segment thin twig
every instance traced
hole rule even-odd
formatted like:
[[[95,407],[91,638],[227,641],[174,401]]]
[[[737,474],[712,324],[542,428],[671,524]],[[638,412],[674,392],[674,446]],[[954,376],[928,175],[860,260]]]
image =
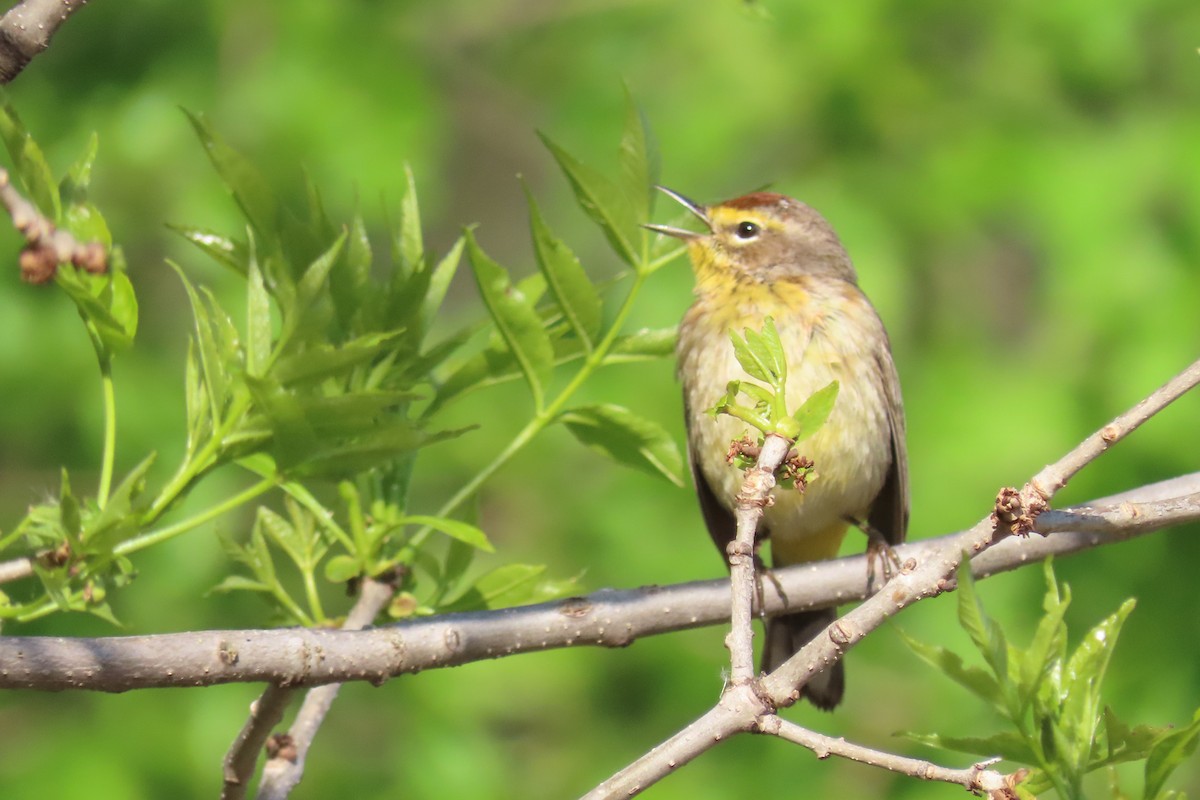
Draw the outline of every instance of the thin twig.
[[[1038,472],[1019,493],[1020,509],[1001,508],[1005,492],[998,498],[997,517],[1008,524],[1012,533],[1023,534],[1032,529],[1026,523],[1036,519],[1039,514],[1047,508],[1049,502],[1075,474],[1114,444],[1128,435],[1176,399],[1200,383],[1200,360],[1197,360],[1149,396],[1088,437],[1062,458]],[[1009,519],[1015,512],[1016,521]]]
[[[0,585],[25,578],[30,577],[34,574],[33,559],[28,557],[22,557],[4,562],[0,562]]]
[[[235,682],[270,682],[302,687],[355,680],[380,681],[402,674],[518,654],[572,646],[624,647],[641,637],[729,622],[731,597],[728,578],[626,590],[601,590],[589,595],[516,608],[447,614],[405,621],[360,632],[306,629],[203,631],[123,637],[77,638],[0,636],[0,688],[117,691],[156,687],[213,685]],[[1200,520],[1200,497],[1200,472],[1089,502],[1078,519],[1087,532],[1059,531],[1050,536],[1027,539],[1008,537],[972,561],[973,573],[980,578],[1025,566],[1051,555],[1063,556],[1145,535],[1154,530]],[[867,560],[862,555],[772,570],[772,580],[763,583],[764,612],[769,615],[847,604],[867,596]],[[900,560],[920,563],[936,557],[944,548],[961,546],[968,531],[910,542],[895,547]],[[1043,517],[1056,524],[1059,512],[1048,512]]]
[[[8,84],[22,71],[32,58],[47,48],[53,35],[70,16],[86,4],[87,0],[23,0],[0,17],[0,83]]]
[[[245,797],[249,782],[254,772],[258,757],[272,730],[279,723],[297,690],[273,684],[267,687],[261,696],[251,703],[249,717],[228,751],[223,762],[222,800],[240,800]]]
[[[966,769],[953,769],[940,766],[924,760],[910,758],[869,748],[814,732],[775,715],[769,715],[760,722],[760,730],[800,745],[812,751],[820,759],[837,756],[919,779],[957,784],[972,792],[999,792],[1011,787],[1005,775],[989,768],[997,759],[977,763]]]
[[[257,796],[261,800],[281,800],[289,795],[303,776],[306,756],[314,738],[338,694],[342,684],[330,684],[309,690],[289,731],[290,747],[269,759],[265,765]],[[360,597],[342,625],[344,630],[358,630],[369,626],[390,601],[395,592],[394,585],[371,579],[363,580]]]
[[[222,800],[241,800],[245,795],[259,757],[272,731],[279,723],[298,688],[275,683],[268,686],[260,697],[251,706],[251,713],[223,762]],[[291,771],[277,765],[272,774],[279,775],[269,785],[267,767],[258,793],[260,797],[285,797],[300,779],[303,769],[303,760],[311,741],[337,694],[339,684],[329,684],[310,691],[294,724],[290,736],[292,747],[288,748],[288,755],[296,754],[294,764],[285,756],[273,755],[267,766],[277,762],[289,764]],[[368,579],[363,582],[359,597],[343,623],[342,630],[357,631],[369,625],[391,598],[395,588],[385,583]],[[290,777],[290,782],[278,793],[283,784]],[[313,695],[318,693],[322,696],[313,701]]]
[[[107,254],[103,245],[98,242],[80,243],[69,233],[59,228],[16,190],[7,171],[0,167],[0,201],[7,210],[17,231],[25,238],[27,243],[20,256],[21,276],[27,282],[36,284],[45,283],[53,278],[59,264],[68,263],[95,274],[104,273],[108,268]]]
[[[726,548],[730,567],[731,605],[731,628],[726,640],[731,656],[731,684],[749,683],[755,677],[753,649],[753,613],[755,589],[754,544],[758,524],[764,509],[771,501],[771,492],[776,485],[775,473],[786,458],[792,442],[781,436],[773,434],[767,436],[754,466],[746,470],[742,488],[736,498],[736,535]]]

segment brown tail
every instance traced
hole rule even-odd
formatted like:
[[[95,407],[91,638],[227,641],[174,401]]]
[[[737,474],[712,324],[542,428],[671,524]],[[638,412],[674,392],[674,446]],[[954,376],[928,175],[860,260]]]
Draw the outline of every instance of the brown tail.
[[[761,668],[764,672],[772,672],[813,639],[837,618],[836,609],[831,608],[780,616],[767,621]],[[802,689],[802,694],[821,710],[831,710],[841,702],[845,687],[845,676],[842,661],[815,674]]]

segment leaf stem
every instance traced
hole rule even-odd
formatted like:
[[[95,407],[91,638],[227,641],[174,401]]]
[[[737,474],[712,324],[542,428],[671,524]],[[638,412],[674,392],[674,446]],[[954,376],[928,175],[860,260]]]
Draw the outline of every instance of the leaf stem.
[[[166,487],[160,491],[143,518],[143,524],[151,523],[163,514],[179,497],[195,479],[213,466],[220,454],[225,438],[241,420],[251,402],[249,396],[243,392],[236,395],[227,414],[218,428],[214,430],[208,441],[195,455],[186,459],[181,465]]]
[[[302,570],[305,590],[307,601],[313,616],[317,624],[325,623],[326,617],[320,599],[313,572],[313,563]]]
[[[104,410],[104,430],[101,469],[97,499],[97,503],[100,509],[105,508],[111,489],[114,467],[116,443],[116,407],[114,383],[112,373],[112,360],[105,352],[97,348],[97,354],[101,375]]]
[[[307,489],[300,484],[293,482],[282,483],[282,490],[312,513],[320,525],[330,532],[349,553],[358,553],[355,543],[343,528],[335,521],[333,513],[316,499]]]
[[[271,588],[271,594],[283,608],[287,610],[297,621],[303,627],[309,628],[314,626],[313,620],[299,606],[282,587],[277,581],[273,581]]]
[[[534,416],[517,434],[507,447],[477,473],[437,510],[436,516],[448,516],[479,490],[480,486],[522,449],[538,434],[555,420],[567,402],[586,380],[601,366],[617,338],[650,271],[646,269],[636,271],[629,290],[604,337],[586,357],[579,369],[555,399],[538,411]],[[434,530],[427,525],[419,528],[410,541],[410,547],[418,548]]]
[[[685,254],[687,250],[686,246],[675,248],[647,264],[639,273],[643,276],[648,276],[680,256]]]
[[[115,555],[125,555],[165,541],[199,526],[265,493],[276,485],[275,478],[264,478],[241,492],[193,516],[168,526],[142,534],[119,543],[114,549]]]

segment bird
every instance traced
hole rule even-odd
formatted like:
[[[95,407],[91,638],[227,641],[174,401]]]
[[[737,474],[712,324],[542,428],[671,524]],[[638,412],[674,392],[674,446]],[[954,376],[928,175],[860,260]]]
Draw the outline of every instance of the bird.
[[[769,539],[774,568],[834,558],[850,526],[862,527],[875,545],[886,549],[904,540],[910,515],[903,401],[887,333],[877,312],[859,286],[854,265],[831,225],[813,208],[789,196],[761,191],[705,206],[660,185],[660,190],[690,211],[704,226],[700,231],[651,223],[645,227],[685,242],[695,276],[694,301],[680,323],[676,354],[684,401],[689,459],[702,515],[712,539],[722,554],[735,535],[734,507],[744,477],[727,459],[731,444],[746,432],[746,424],[731,416],[708,413],[726,393],[729,381],[748,379],[734,355],[730,331],[762,328],[768,316],[774,319],[787,359],[787,408],[794,412],[807,397],[835,380],[840,384],[835,404],[825,424],[797,447],[800,453],[813,461],[817,477],[801,492],[777,489],[758,526],[756,542]],[[836,608],[791,612],[767,620],[760,667],[771,673],[836,619]],[[819,709],[831,710],[840,703],[846,685],[841,660],[813,675],[801,693]]]

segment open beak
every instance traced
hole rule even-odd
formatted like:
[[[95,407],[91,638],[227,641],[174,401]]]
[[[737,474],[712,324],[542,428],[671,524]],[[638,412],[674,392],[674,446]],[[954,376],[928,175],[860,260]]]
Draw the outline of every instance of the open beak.
[[[654,187],[682,205],[702,222],[711,234],[713,229],[705,208],[701,205],[681,194],[660,185]],[[665,225],[651,224],[644,224],[643,227],[659,233],[686,241],[704,236],[705,234]]]

